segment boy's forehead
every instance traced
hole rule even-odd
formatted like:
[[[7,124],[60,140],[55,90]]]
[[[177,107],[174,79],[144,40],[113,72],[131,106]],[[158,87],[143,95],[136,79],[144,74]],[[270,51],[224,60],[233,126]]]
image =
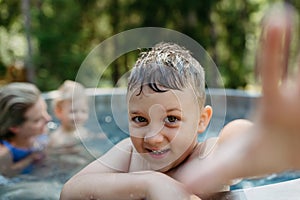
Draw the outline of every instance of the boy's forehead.
[[[144,84],[144,85],[137,87],[132,87],[132,88],[127,90],[127,97],[131,96],[132,95],[138,95],[136,96],[143,94],[148,94],[161,93],[170,92],[175,94],[178,93],[190,93],[196,96],[196,92],[194,90],[192,86],[184,87],[186,88],[176,89],[171,89],[167,87],[165,87],[161,85],[157,85],[158,89],[164,92],[159,92],[155,91],[151,88],[150,88],[148,84]]]
[[[193,89],[189,88],[185,88],[181,90],[171,89],[169,89],[164,92],[157,92],[153,91],[150,87],[146,86],[148,87],[143,87],[143,91],[140,91],[140,88],[136,88],[131,90],[127,92],[127,102],[129,103],[133,103],[137,101],[143,100],[147,100],[152,101],[155,99],[155,101],[167,102],[168,103],[175,102],[179,103],[183,101],[187,101],[191,102],[194,98],[196,100],[197,98]]]

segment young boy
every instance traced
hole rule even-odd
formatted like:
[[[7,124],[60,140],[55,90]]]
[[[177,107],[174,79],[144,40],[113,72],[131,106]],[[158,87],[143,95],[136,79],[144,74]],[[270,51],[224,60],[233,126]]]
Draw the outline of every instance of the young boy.
[[[218,138],[211,138],[203,142],[198,142],[198,135],[204,132],[210,121],[212,114],[212,107],[204,105],[205,101],[205,82],[203,69],[197,60],[193,58],[188,50],[175,44],[167,43],[159,43],[148,52],[142,54],[136,63],[129,78],[127,98],[129,119],[129,127],[130,137],[122,141],[97,160],[90,164],[67,182],[62,190],[61,199],[129,199],[191,199],[193,194],[186,189],[177,175],[180,170],[186,167],[196,159],[201,166],[201,160],[205,160],[210,153],[218,147]],[[238,120],[230,124],[223,132],[219,141],[223,141],[232,134],[237,134],[252,125],[245,120]],[[229,188],[221,184],[217,191],[222,191]]]
[[[59,128],[52,133],[51,132],[49,146],[55,148],[71,148],[80,143],[80,138],[83,139],[88,137],[89,133],[87,129],[83,126],[88,118],[88,100],[85,94],[85,88],[79,83],[70,80],[66,80],[58,89],[59,95],[54,101],[54,110],[55,116],[59,119],[61,123]]]

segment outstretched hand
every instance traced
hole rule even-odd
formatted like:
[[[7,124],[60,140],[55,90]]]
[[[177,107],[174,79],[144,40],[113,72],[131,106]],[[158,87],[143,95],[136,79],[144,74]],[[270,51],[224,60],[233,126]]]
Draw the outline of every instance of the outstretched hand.
[[[300,77],[299,68],[296,77],[288,79],[286,75],[289,57],[289,53],[293,23],[295,12],[291,7],[273,7],[266,15],[262,24],[262,30],[259,53],[257,57],[257,64],[262,80],[262,88],[263,94],[257,109],[254,122],[254,126],[249,129],[247,134],[238,135],[222,145],[210,156],[205,161],[201,160],[201,167],[196,163],[186,172],[183,182],[195,193],[208,193],[221,183],[226,183],[231,180],[236,178],[262,175],[296,169],[300,169],[300,161],[299,157],[300,147]]]
[[[300,169],[300,160],[297,155],[300,149],[300,125],[299,121],[300,113],[300,63],[298,63],[298,69],[294,77],[287,77],[288,62],[290,53],[291,38],[294,26],[293,21],[296,17],[296,13],[291,7],[279,8],[275,7],[267,15],[263,23],[263,28],[261,44],[261,53],[258,59],[258,67],[260,71],[262,79],[262,84],[263,96],[258,107],[257,115],[255,119],[255,124],[253,136],[258,138],[254,141],[261,142],[263,152],[257,152],[257,154],[267,156],[261,161],[265,160],[260,165],[267,167],[266,172],[276,172],[286,170]]]

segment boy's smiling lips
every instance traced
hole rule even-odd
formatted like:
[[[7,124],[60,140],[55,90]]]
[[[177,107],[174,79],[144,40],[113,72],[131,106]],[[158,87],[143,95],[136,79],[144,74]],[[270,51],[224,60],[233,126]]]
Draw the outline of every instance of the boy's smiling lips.
[[[166,156],[170,151],[170,149],[169,148],[163,149],[157,149],[145,148],[145,149],[149,154],[152,158],[160,159],[166,157]]]

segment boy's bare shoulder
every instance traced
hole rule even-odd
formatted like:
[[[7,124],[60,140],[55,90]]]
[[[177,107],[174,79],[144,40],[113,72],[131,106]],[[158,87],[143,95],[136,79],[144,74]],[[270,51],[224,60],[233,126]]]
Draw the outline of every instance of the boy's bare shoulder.
[[[253,126],[253,122],[250,121],[246,119],[238,119],[234,120],[225,125],[223,129],[221,131],[219,137],[219,143],[223,143],[224,141],[229,139],[238,135],[245,134],[250,134],[248,130]]]
[[[115,145],[103,155],[99,158],[97,159],[106,166],[117,171],[128,172],[128,171],[130,167],[132,153],[133,147],[130,138],[126,138]]]
[[[209,138],[203,142],[198,144],[197,156],[198,158],[203,159],[207,157],[215,148],[217,144],[219,138],[217,137],[213,137]]]
[[[122,140],[113,147],[113,152],[119,152],[116,154],[121,155],[127,157],[131,157],[132,151],[133,153],[133,145],[130,138],[129,137]]]
[[[116,146],[119,147],[124,147],[125,151],[127,149],[130,149],[131,150],[133,146],[133,145],[130,138],[128,138],[130,137],[126,138],[120,141]]]

